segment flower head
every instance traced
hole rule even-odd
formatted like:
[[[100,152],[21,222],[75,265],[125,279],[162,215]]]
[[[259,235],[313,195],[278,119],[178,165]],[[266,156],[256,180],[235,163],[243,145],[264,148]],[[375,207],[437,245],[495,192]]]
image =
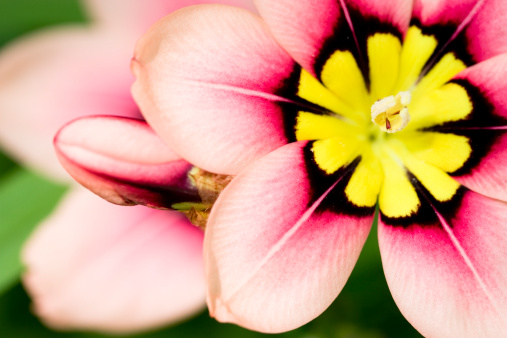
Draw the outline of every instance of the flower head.
[[[315,318],[334,300],[346,282],[369,231],[377,202],[379,209],[379,243],[386,277],[395,301],[408,320],[425,336],[502,336],[507,332],[507,212],[506,155],[507,103],[506,99],[507,39],[504,22],[507,8],[502,1],[406,0],[374,1],[361,0],[281,1],[256,0],[261,18],[241,10],[220,6],[204,6],[180,11],[155,24],[138,44],[132,67],[137,80],[132,90],[144,116],[161,138],[184,158],[202,169],[220,174],[237,175],[220,196],[212,209],[205,236],[205,260],[208,284],[208,304],[214,317],[261,331],[276,332],[293,329]]]
[[[157,206],[162,202],[175,202],[181,196],[190,201],[200,200],[197,191],[188,184],[187,173],[192,167],[163,143],[141,118],[139,110],[129,94],[132,81],[129,65],[135,42],[149,26],[164,15],[184,6],[210,2],[205,0],[88,0],[82,2],[89,11],[92,23],[53,28],[35,33],[14,42],[0,52],[0,141],[5,150],[25,165],[52,178],[68,181],[55,156],[52,140],[58,128],[76,118],[96,114],[121,116],[116,123],[107,118],[93,119],[87,124],[86,135],[75,128],[60,134],[61,148],[74,150],[73,156],[61,160],[74,164],[72,172],[80,177],[97,179],[91,185],[100,189],[113,186],[116,191],[101,195],[116,203],[133,204],[127,199],[142,195],[146,205]],[[176,212],[150,209],[139,206],[126,210],[103,201],[75,185],[54,213],[37,230],[24,247],[23,260],[27,267],[22,281],[33,299],[36,314],[47,324],[54,328],[95,330],[111,332],[135,332],[178,321],[204,307],[204,277],[202,271],[202,233]],[[224,0],[219,2],[250,8],[249,1]],[[92,134],[97,140],[86,143],[86,147],[76,147],[76,138],[86,141]],[[93,161],[93,166],[84,168],[74,165],[86,159]],[[106,122],[104,127],[92,129],[97,120]],[[110,124],[120,127],[116,134],[110,131]],[[96,145],[101,141],[108,142],[114,138],[114,142],[104,146]],[[121,142],[122,148],[114,147]]]

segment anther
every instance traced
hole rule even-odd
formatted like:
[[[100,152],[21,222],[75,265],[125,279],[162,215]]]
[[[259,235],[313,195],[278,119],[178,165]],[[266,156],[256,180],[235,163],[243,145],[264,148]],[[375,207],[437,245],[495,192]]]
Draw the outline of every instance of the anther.
[[[371,114],[372,122],[378,126],[382,130],[388,133],[395,133],[405,128],[410,120],[410,116],[408,112],[408,107],[407,107],[411,100],[411,96],[409,92],[400,92],[395,96],[389,96],[375,102],[371,108]]]

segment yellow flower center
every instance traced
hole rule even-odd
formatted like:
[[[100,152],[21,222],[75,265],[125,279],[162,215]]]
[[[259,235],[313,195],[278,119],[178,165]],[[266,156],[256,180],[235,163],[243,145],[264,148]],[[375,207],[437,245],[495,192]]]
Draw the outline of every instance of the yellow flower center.
[[[368,81],[364,78],[360,65],[350,51],[338,49],[330,54],[316,78],[305,70],[301,71],[297,91],[298,96],[327,110],[329,114],[316,113],[309,110],[302,110],[297,113],[294,130],[297,141],[312,140],[311,157],[320,170],[327,175],[338,175],[342,169],[354,163],[355,168],[345,188],[347,201],[358,207],[374,207],[377,201],[383,214],[393,218],[409,216],[417,212],[421,204],[408,172],[419,181],[435,199],[442,202],[450,200],[460,185],[447,174],[460,169],[471,155],[469,140],[464,136],[427,130],[432,127],[466,118],[473,109],[472,101],[464,87],[451,79],[467,66],[452,52],[444,53],[426,73],[425,67],[439,45],[435,36],[424,34],[418,26],[411,26],[403,40],[389,33],[376,33],[368,37],[367,43]]]

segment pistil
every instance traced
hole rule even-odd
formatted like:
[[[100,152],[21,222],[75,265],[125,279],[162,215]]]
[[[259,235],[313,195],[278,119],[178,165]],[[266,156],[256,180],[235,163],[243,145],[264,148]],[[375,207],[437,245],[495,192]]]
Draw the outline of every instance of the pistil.
[[[389,133],[394,133],[400,131],[406,127],[411,119],[407,107],[411,100],[411,95],[408,91],[397,93],[396,97],[391,95],[375,102],[371,107],[371,116],[372,122],[376,125],[383,131]]]

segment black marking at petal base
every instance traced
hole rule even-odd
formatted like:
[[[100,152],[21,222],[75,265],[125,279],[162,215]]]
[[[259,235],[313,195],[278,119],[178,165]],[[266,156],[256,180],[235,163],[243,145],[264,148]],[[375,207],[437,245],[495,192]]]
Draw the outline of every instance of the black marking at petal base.
[[[495,106],[487,100],[485,93],[465,79],[450,80],[449,83],[454,83],[465,89],[472,103],[473,109],[467,118],[459,121],[451,122],[442,125],[443,128],[449,127],[450,128],[471,128],[484,127],[503,126],[507,125],[507,119],[495,114]]]
[[[454,54],[455,57],[464,62],[467,67],[477,63],[467,49],[467,41],[464,30],[452,41],[446,46],[446,44],[458,28],[459,23],[454,23],[450,22],[445,24],[440,24],[427,26],[423,26],[418,19],[413,18],[411,21],[410,26],[415,26],[421,29],[422,33],[425,35],[430,35],[435,37],[438,43],[434,51],[423,68],[423,74],[429,72],[434,65],[441,59],[441,57],[450,52]]]
[[[468,138],[472,151],[469,157],[463,165],[463,166],[450,174],[454,176],[460,176],[468,174],[472,172],[474,168],[478,166],[483,158],[488,154],[492,147],[507,131],[499,129],[485,129],[491,127],[507,126],[507,119],[495,114],[495,107],[486,99],[486,95],[478,88],[472,85],[468,80],[462,79],[449,81],[454,83],[465,89],[472,104],[473,108],[471,113],[464,119],[457,121],[449,122],[436,126],[423,129],[423,131],[428,131],[453,134],[463,136]]]
[[[284,102],[280,102],[278,105],[281,111],[283,122],[285,135],[288,143],[294,142],[296,141],[295,130],[299,108],[293,104],[288,103]],[[290,98],[295,97],[298,91],[299,82],[301,71],[301,67],[295,63],[292,71],[289,77],[285,79],[278,89],[275,92],[275,94],[286,98]]]
[[[284,131],[288,143],[297,142],[296,134],[297,116],[298,118],[299,109],[293,105],[289,104],[278,104],[281,108],[283,117]]]
[[[375,207],[358,207],[349,201],[345,194],[345,189],[349,181],[357,166],[361,160],[360,156],[346,166],[341,168],[332,174],[328,174],[321,169],[315,161],[314,154],[312,151],[313,142],[308,142],[303,151],[308,178],[310,183],[311,191],[310,206],[326,192],[335,182],[339,180],[339,182],[323,200],[314,212],[318,214],[329,211],[334,213],[360,217],[370,216],[374,213]]]
[[[473,130],[463,130],[452,132],[454,134],[467,137],[471,148],[471,153],[469,157],[462,166],[462,167],[453,172],[448,173],[453,176],[461,176],[469,174],[480,164],[482,159],[489,153],[493,145],[507,132],[504,130],[494,130],[477,129]]]
[[[294,62],[293,68],[289,76],[285,79],[283,81],[277,89],[275,90],[274,94],[287,98],[292,98],[297,97],[302,68],[301,66]]]
[[[324,43],[318,56],[315,60],[313,67],[320,81],[324,65],[337,50],[346,51],[350,51],[353,55],[364,78],[367,89],[370,89],[369,67],[367,49],[367,38],[377,33],[389,33],[397,37],[402,42],[402,33],[396,28],[390,24],[382,21],[376,17],[363,15],[358,8],[349,5],[347,8],[359,46],[359,51],[355,41],[354,36],[345,17],[343,9],[340,10],[340,18],[333,29],[333,33]]]
[[[336,114],[325,108],[301,98],[297,94],[299,90],[299,86],[302,68],[297,64],[295,64],[289,77],[285,79],[278,89],[276,90],[274,94],[292,101],[293,102],[279,102],[278,105],[281,109],[285,133],[288,143],[297,141],[296,136],[296,131],[297,119],[299,112],[304,111],[319,115],[325,115],[336,116]]]
[[[434,208],[446,219],[452,219],[458,212],[464,195],[467,189],[462,186],[460,186],[454,195],[449,201],[443,202],[437,201],[432,195],[412,173],[408,171],[406,171],[407,176],[413,186],[414,187],[421,204],[418,211],[407,217],[388,217],[380,211],[382,221],[389,226],[407,228],[411,226],[436,227],[434,226],[441,227],[441,225],[437,215],[434,210]]]

